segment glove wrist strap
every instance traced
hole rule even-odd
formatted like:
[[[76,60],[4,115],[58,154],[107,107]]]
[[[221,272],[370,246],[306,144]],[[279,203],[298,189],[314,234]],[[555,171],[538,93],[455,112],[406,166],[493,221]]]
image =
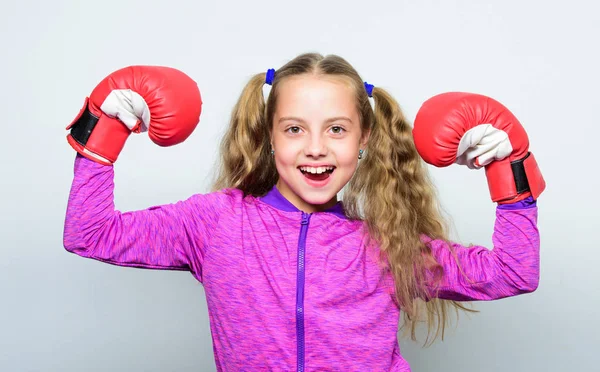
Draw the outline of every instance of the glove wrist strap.
[[[78,115],[66,129],[71,131],[67,137],[68,142],[77,152],[86,157],[102,164],[111,165],[116,161],[131,131],[127,126],[117,119],[105,115],[101,113],[100,117],[93,114],[89,109],[89,99],[86,98],[84,105]]]
[[[530,195],[536,200],[545,188],[545,182],[532,152],[528,152],[524,158],[512,161],[508,158],[490,163],[485,169],[490,193],[493,202],[504,203],[512,203],[524,199]]]

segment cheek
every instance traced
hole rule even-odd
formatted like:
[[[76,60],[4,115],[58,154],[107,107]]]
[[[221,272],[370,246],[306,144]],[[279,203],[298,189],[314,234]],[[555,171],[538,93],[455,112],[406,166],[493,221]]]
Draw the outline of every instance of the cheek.
[[[292,166],[296,163],[295,158],[288,153],[284,153],[280,152],[275,156],[275,162],[277,167],[280,171],[284,170],[288,167]]]
[[[289,167],[295,167],[297,163],[299,154],[298,149],[296,149],[290,144],[281,143],[275,146],[275,163],[277,168],[280,173],[283,171],[288,171]]]
[[[296,164],[298,158],[301,154],[303,150],[303,146],[302,141],[297,139],[291,140],[283,136],[275,135],[273,138],[273,148],[275,151],[275,160],[277,164],[282,165],[292,165]]]
[[[336,155],[336,159],[339,165],[348,166],[356,166],[358,159],[358,147],[354,148],[354,146],[348,146],[347,144],[339,146],[334,150]]]

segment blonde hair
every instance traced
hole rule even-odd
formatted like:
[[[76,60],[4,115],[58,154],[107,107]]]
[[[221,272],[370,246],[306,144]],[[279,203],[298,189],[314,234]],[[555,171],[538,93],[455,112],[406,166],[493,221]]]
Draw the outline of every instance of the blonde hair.
[[[434,258],[429,247],[421,239],[422,235],[445,241],[450,250],[451,245],[447,238],[447,228],[439,210],[435,189],[429,178],[425,165],[415,149],[411,128],[394,98],[380,87],[373,88],[374,110],[371,106],[361,78],[354,68],[340,56],[308,53],[300,55],[277,70],[266,104],[262,93],[266,74],[260,73],[253,76],[243,90],[233,110],[230,125],[221,143],[221,164],[212,190],[235,188],[242,190],[245,195],[263,196],[276,184],[278,177],[274,161],[270,153],[270,138],[279,85],[288,77],[303,74],[319,74],[343,78],[352,85],[356,93],[356,105],[360,116],[362,132],[371,131],[364,159],[360,161],[356,171],[344,190],[343,204],[348,218],[365,221],[370,241],[377,243],[381,253],[382,270],[390,270],[394,278],[396,300],[404,314],[404,325],[410,329],[411,339],[416,341],[416,325],[423,320],[427,325],[427,340],[435,327],[436,331],[431,343],[440,335],[443,340],[449,308],[471,311],[457,302],[437,299],[425,290],[425,272],[434,273],[437,280],[443,277],[443,268]]]

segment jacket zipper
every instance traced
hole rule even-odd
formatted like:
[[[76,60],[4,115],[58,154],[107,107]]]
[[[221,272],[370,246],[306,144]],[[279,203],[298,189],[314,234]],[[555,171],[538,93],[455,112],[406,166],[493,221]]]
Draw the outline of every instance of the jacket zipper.
[[[296,309],[297,346],[297,372],[304,372],[304,358],[305,354],[304,333],[304,292],[305,270],[305,256],[306,238],[310,216],[310,215],[302,211],[302,217],[300,234],[298,246],[297,286]]]

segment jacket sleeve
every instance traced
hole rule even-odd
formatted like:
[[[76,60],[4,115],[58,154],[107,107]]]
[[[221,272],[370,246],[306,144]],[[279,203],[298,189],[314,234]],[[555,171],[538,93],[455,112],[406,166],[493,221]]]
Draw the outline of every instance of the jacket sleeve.
[[[83,257],[93,259],[115,265],[149,269],[176,270],[190,271],[195,278],[202,283],[202,269],[211,231],[215,229],[224,199],[224,193],[197,194],[184,201],[171,204],[156,206],[143,210],[122,213],[114,208],[114,167],[101,165],[77,154],[74,166],[74,177],[69,195],[64,226],[63,242],[65,250]]]
[[[444,242],[437,240],[429,240],[433,255],[443,268],[443,278],[435,284],[431,272],[428,276],[427,292],[433,297],[450,300],[461,301],[494,300],[535,291],[538,287],[540,272],[540,238],[537,226],[537,204],[530,198],[523,201],[507,205],[496,206],[496,219],[492,237],[493,249],[477,245],[467,247],[453,242],[451,249]]]

